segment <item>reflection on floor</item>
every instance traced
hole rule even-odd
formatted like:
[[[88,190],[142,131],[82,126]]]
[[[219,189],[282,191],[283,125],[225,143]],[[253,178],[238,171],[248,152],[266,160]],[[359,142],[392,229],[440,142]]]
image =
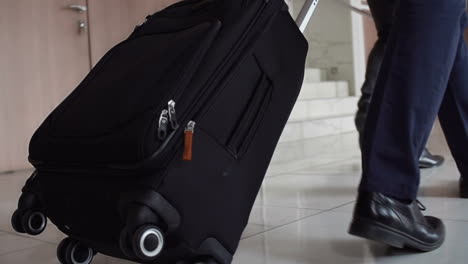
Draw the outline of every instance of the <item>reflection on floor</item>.
[[[332,153],[328,152],[325,157],[316,157],[327,162],[315,163],[297,170],[289,168],[282,171],[276,166],[275,171],[267,177],[258,198],[234,261],[238,264],[341,263],[419,263],[430,264],[434,263],[464,264],[468,263],[468,200],[457,199],[457,185],[458,173],[452,158],[448,156],[448,160],[443,167],[423,172],[420,196],[422,201],[428,208],[427,213],[443,218],[447,228],[447,240],[440,250],[424,254],[392,249],[385,246],[350,236],[346,232],[351,216],[356,189],[360,175],[359,150],[343,152],[337,148],[334,162]],[[42,264],[57,263],[55,255],[56,246],[63,236],[54,226],[50,225],[45,233],[35,238],[14,234],[9,223],[9,217],[15,206],[19,191],[30,171],[0,175],[0,264],[22,264],[27,263]],[[436,131],[431,142],[431,149],[436,152],[449,155],[441,134]],[[128,262],[98,255],[93,263],[128,263]]]

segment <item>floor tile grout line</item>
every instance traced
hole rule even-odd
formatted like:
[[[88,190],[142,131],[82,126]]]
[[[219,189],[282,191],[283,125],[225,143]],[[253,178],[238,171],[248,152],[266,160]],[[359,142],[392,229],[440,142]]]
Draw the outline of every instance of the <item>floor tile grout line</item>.
[[[23,249],[19,249],[11,251],[1,254],[0,253],[0,257],[1,257],[12,254],[24,251],[30,250],[40,246],[43,246],[41,245],[36,245],[34,246],[28,247]]]
[[[362,177],[359,175],[360,176],[354,175],[352,175],[352,173],[356,174],[357,173],[361,174],[361,171],[340,172],[338,171],[312,171],[310,172],[293,172],[288,174],[288,176],[291,175],[297,176],[312,175],[320,175],[345,177]],[[347,175],[342,175],[345,174]]]
[[[40,239],[38,237],[34,237],[19,233],[8,231],[1,231],[5,233],[5,235],[11,235],[16,236],[33,240],[45,243],[52,245],[58,245],[58,243],[56,243]]]
[[[302,207],[285,206],[277,205],[262,205],[254,204],[254,207],[268,207],[277,208],[292,209],[307,210],[322,211],[326,211],[331,210],[336,208],[334,207],[331,209],[316,208]],[[355,202],[354,201],[354,200],[350,202],[349,203]],[[341,207],[342,205],[338,206]]]
[[[335,207],[328,210],[326,211],[332,211],[342,207],[344,207],[351,204],[356,202],[356,200],[352,200],[352,201],[346,203]],[[343,212],[345,211],[341,211],[339,212]]]
[[[327,161],[327,162],[314,165],[312,165],[308,168],[316,167],[316,168],[320,168],[326,166],[332,165],[332,164],[345,162],[350,160],[350,157],[345,158],[338,159],[331,161]],[[283,172],[285,173],[276,173],[269,176],[277,175],[281,175],[286,173],[288,172]],[[299,169],[301,170],[293,170],[289,172],[297,171],[300,171],[304,169]],[[356,157],[351,157],[351,159],[354,158]],[[308,169],[307,168],[303,168],[306,169]]]
[[[320,209],[316,208],[300,207],[291,206],[273,205],[263,205],[255,204],[254,202],[254,207],[268,207],[279,208],[296,209],[311,210],[313,210],[324,211],[329,209]]]
[[[242,240],[243,240],[259,235],[287,226],[291,224],[293,224],[321,214],[329,212],[338,208],[344,206],[348,205],[356,201],[353,201],[334,207],[328,210],[320,211],[322,212],[317,212],[316,214],[310,215],[306,217],[281,225],[275,227],[270,229],[265,230],[254,235],[248,236],[241,239]]]
[[[299,171],[303,171],[301,170],[292,170],[290,171],[289,171],[278,173],[271,174],[265,177],[264,181],[265,181],[270,178],[274,178],[278,177],[285,176],[296,173]],[[333,164],[342,162],[347,161],[350,159],[348,158],[346,159],[342,159],[318,165],[317,164],[317,168],[319,168],[324,166],[328,166]],[[301,175],[300,173],[299,175]]]
[[[325,210],[312,215],[310,215],[306,217],[281,225],[269,228],[255,234],[248,236],[242,238],[241,240],[243,240],[259,235],[267,233],[267,232],[275,230],[285,226],[299,222],[307,219],[324,213],[331,212],[340,207],[348,205],[354,202],[354,201],[349,203],[338,206],[329,210]],[[442,220],[449,221],[467,223],[468,225],[468,220],[445,219],[441,218]],[[335,212],[345,213],[345,211],[337,211]],[[260,224],[254,224],[257,225],[262,225]]]
[[[468,219],[455,219],[443,217],[437,217],[441,219],[441,220],[448,221],[463,222],[467,222],[468,224]],[[356,201],[354,201],[349,203],[348,204],[342,205],[333,209],[330,209],[330,210],[343,213],[352,213],[352,211],[346,210],[347,211],[341,210],[335,210],[348,205],[354,202]]]
[[[306,219],[323,213],[327,211],[321,211],[314,214],[298,219],[291,222],[286,223],[281,225],[272,227],[268,229],[262,231],[253,235],[248,236],[241,239],[242,240],[250,238],[258,235],[263,234],[270,231],[277,229],[281,227],[286,226],[290,224],[296,223],[298,222]]]

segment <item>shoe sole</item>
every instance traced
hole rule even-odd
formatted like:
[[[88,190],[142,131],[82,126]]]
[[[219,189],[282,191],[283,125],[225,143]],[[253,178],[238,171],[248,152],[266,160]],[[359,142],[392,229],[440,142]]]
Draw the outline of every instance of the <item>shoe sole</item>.
[[[432,165],[426,164],[421,164],[420,162],[419,167],[421,169],[428,169],[437,168],[442,166],[444,162],[442,162],[438,164],[430,164]]]
[[[371,220],[363,219],[358,219],[354,218],[352,222],[349,229],[349,234],[371,240],[386,244],[392,247],[401,249],[408,248],[420,251],[427,252],[432,251],[440,247],[443,243],[444,239],[442,239],[435,244],[431,244],[425,243],[413,237],[392,228]]]
[[[439,158],[439,162],[435,163],[424,163],[419,162],[419,165],[418,163],[420,169],[430,169],[440,167],[445,163],[445,159],[442,157],[437,157]]]

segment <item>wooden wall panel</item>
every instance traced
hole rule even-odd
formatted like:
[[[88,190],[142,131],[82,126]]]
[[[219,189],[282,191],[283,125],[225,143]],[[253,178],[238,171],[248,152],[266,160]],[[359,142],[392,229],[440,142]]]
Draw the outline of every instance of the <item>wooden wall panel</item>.
[[[134,29],[136,25],[140,24],[144,21],[146,16],[162,9],[170,5],[179,1],[179,0],[95,0],[88,0],[89,10],[91,50],[93,66],[97,63],[108,50],[121,41],[127,38]]]
[[[28,0],[1,0],[0,5],[0,148],[0,172],[31,167],[27,161],[29,139],[34,131],[59,102],[74,89],[87,73],[92,65],[98,61],[110,48],[128,36],[136,25],[144,21],[146,16],[178,1],[175,0]],[[80,13],[66,8],[72,4],[88,5],[88,12]],[[81,20],[87,23],[89,32],[79,32],[77,23]]]
[[[367,16],[364,16],[364,26],[365,42],[366,58],[368,57],[374,45],[377,40],[377,31],[374,23],[372,18]]]
[[[468,27],[465,31],[465,39],[468,43]]]
[[[89,70],[90,65],[87,34],[78,34],[78,19],[86,20],[86,15],[66,9],[67,4],[76,3],[85,4],[85,0],[1,0],[0,5],[0,130],[0,172],[30,167],[27,161],[29,140],[32,134],[48,114],[78,83]]]

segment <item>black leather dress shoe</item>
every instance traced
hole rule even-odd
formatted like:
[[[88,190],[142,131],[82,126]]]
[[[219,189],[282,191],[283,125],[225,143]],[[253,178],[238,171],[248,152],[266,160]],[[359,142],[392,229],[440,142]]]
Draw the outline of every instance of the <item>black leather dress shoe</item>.
[[[407,204],[379,193],[371,193],[361,192],[358,196],[353,219],[349,231],[350,234],[383,243],[398,248],[409,248],[424,251],[431,251],[440,247],[445,239],[445,228],[443,222],[439,219],[434,217],[422,215],[421,210],[426,210],[417,200]]]
[[[444,163],[444,157],[439,155],[434,155],[430,153],[428,149],[425,148],[419,160],[419,167],[422,168],[432,168],[440,166]]]
[[[463,198],[468,198],[468,179],[466,178],[461,177],[460,180],[460,197]]]

